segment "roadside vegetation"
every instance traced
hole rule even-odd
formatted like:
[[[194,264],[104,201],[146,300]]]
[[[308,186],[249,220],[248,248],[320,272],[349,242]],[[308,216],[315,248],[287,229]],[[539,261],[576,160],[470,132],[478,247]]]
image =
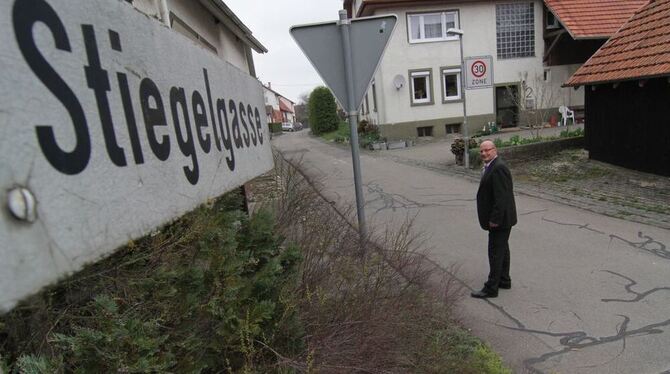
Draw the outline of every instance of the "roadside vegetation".
[[[336,130],[320,134],[321,138],[329,142],[348,142],[350,137],[350,133],[349,124],[345,121],[339,121],[338,125]]]
[[[11,312],[0,319],[0,355],[6,373],[218,372],[247,372],[254,368],[272,367],[276,361],[275,356],[260,346],[282,346],[290,356],[304,350],[301,326],[289,294],[296,287],[301,256],[296,245],[286,245],[274,231],[274,219],[268,211],[260,211],[250,218],[240,210],[240,198],[234,193],[197,209],[153,234],[129,244],[110,257],[93,265],[22,303]]]
[[[502,148],[520,145],[536,143],[555,140],[565,138],[576,137],[584,135],[583,129],[579,128],[573,130],[565,130],[561,132],[558,136],[535,136],[527,138],[523,138],[518,135],[514,135],[507,140],[502,139],[497,137],[493,139],[493,141],[497,148]]]
[[[351,212],[338,213],[296,169],[277,156],[275,171],[251,183],[255,198],[251,217],[242,211],[238,194],[228,194],[199,208],[153,234],[124,246],[116,253],[28,299],[0,319],[0,367],[5,373],[128,372],[332,373],[510,373],[494,352],[451,320],[451,310],[461,290],[457,281],[426,259],[420,235],[413,234],[410,221],[394,232],[377,232],[361,241],[350,223]]]
[[[309,96],[308,107],[308,112],[310,127],[312,134],[317,135],[324,133],[335,131],[340,123],[340,120],[337,115],[337,105],[334,97],[329,89],[323,86],[314,89]]]
[[[536,160],[532,163],[515,165],[516,174],[520,180],[529,181],[555,182],[559,183],[568,181],[573,179],[578,180],[591,180],[606,176],[608,175],[608,171],[602,166],[589,162],[588,153],[581,149],[566,149],[555,154],[541,159]]]
[[[607,204],[613,207],[621,207],[615,212],[607,212],[614,216],[624,216],[630,219],[634,216],[643,218],[643,222],[652,223],[660,227],[667,227],[670,223],[670,206],[666,203],[669,195],[667,178],[650,174],[628,170],[622,173],[622,168],[588,159],[588,151],[580,149],[567,149],[529,163],[518,163],[510,164],[514,176],[520,181],[541,190],[567,194]],[[610,188],[611,184],[619,187],[614,189]]]

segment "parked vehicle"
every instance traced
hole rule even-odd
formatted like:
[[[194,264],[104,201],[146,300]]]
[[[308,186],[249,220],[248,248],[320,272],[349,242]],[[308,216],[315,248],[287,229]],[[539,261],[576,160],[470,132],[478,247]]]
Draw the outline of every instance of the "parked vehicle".
[[[283,122],[282,125],[282,131],[286,131],[291,132],[296,131],[296,128],[294,124],[289,122]]]
[[[303,129],[304,127],[302,123],[300,122],[295,122],[294,125],[295,129],[298,131]]]

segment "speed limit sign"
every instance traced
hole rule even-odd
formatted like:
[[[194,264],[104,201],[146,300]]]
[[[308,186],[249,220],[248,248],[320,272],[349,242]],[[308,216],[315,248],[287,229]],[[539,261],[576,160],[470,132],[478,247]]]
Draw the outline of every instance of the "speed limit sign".
[[[477,60],[472,64],[471,71],[474,77],[479,78],[483,77],[485,75],[487,68],[486,70],[486,65],[483,61],[479,60]]]
[[[465,59],[466,73],[466,89],[475,89],[491,87],[493,83],[492,64],[492,56],[481,56],[477,57],[468,57]]]

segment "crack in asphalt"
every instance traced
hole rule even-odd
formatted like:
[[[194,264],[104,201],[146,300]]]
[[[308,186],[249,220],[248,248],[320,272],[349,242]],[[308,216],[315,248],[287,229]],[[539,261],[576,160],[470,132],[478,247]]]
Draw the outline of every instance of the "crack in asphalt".
[[[599,337],[590,336],[584,331],[560,332],[552,332],[545,330],[530,329],[525,327],[522,322],[512,316],[501,307],[489,302],[495,308],[513,321],[515,326],[497,325],[511,330],[560,338],[559,342],[564,348],[560,350],[546,353],[540,356],[523,360],[524,368],[532,373],[543,374],[543,370],[539,370],[536,366],[552,358],[563,355],[576,350],[620,342],[623,344],[619,353],[604,363],[608,363],[621,356],[626,347],[626,338],[643,336],[663,333],[667,330],[661,328],[670,326],[670,319],[648,325],[635,329],[629,330],[630,316],[616,314],[624,319],[616,328],[617,334],[609,336]],[[573,227],[580,230],[587,230],[602,235],[610,236],[610,246],[613,239],[617,239],[633,247],[665,259],[670,259],[670,253],[664,244],[641,231],[638,232],[638,237],[645,240],[637,242],[625,239],[615,234],[609,234],[591,227],[588,223],[584,224],[576,223],[562,222],[543,217],[544,221],[563,226]],[[635,297],[629,300],[623,299],[601,299],[602,302],[637,302],[654,293],[661,291],[670,291],[670,287],[658,287],[642,292],[636,292],[631,288],[638,283],[630,278],[610,270],[601,270],[613,275],[621,277],[630,282],[623,287]],[[573,312],[577,318],[582,319]]]
[[[645,235],[642,231],[638,231],[638,238],[646,240],[638,242],[626,239],[616,234],[609,234],[610,242],[610,246],[614,238],[625,243],[634,248],[639,249],[650,254],[660,257],[664,259],[670,260],[670,252],[665,244],[648,235]],[[608,235],[604,232],[590,227],[590,224],[581,224],[561,222],[549,219],[544,216],[543,215],[542,220],[563,226],[571,226],[590,231],[604,235]]]
[[[642,231],[638,231],[638,237],[645,240],[641,242],[635,242],[627,240],[617,235],[613,234],[610,235],[610,242],[615,239],[622,241],[630,246],[641,250],[664,259],[670,260],[670,252],[667,248],[666,245],[656,240],[650,236],[644,235]],[[652,248],[649,247],[651,244]]]
[[[581,224],[565,223],[552,220],[549,219],[544,216],[541,219],[544,221],[556,224],[563,226],[573,226],[578,228],[579,229],[583,229],[594,232],[596,233],[605,235],[605,233],[601,231],[594,229],[590,227],[589,228],[590,224]]]
[[[633,286],[638,285],[636,281],[628,277],[616,272],[608,270],[600,270],[625,279],[630,282],[626,285],[624,287],[628,293],[635,295],[633,299],[628,300],[624,299],[601,299],[602,302],[627,302],[625,303],[633,302],[637,302],[654,293],[660,291],[670,291],[670,287],[657,287],[644,292],[637,292],[631,289]]]
[[[558,356],[577,350],[621,341],[623,345],[622,351],[613,358],[619,357],[625,348],[625,339],[631,337],[637,337],[655,334],[659,334],[666,331],[660,328],[670,326],[670,319],[656,323],[651,324],[632,330],[628,330],[628,325],[630,321],[629,317],[625,315],[617,315],[624,319],[617,327],[617,334],[609,336],[599,337],[588,336],[584,331],[554,333],[547,331],[505,326],[501,326],[511,330],[554,337],[560,337],[559,343],[565,347],[561,350],[547,353],[541,356],[524,360],[524,367],[531,372],[540,374],[544,372],[535,367],[535,365],[545,362],[549,359]]]
[[[462,206],[462,204],[450,204],[454,202],[473,202],[475,198],[467,199],[460,198],[448,199],[444,199],[437,202],[425,203],[413,200],[401,194],[391,193],[385,192],[383,187],[377,183],[373,182],[365,184],[365,186],[370,197],[366,201],[366,205],[372,205],[381,202],[382,206],[376,209],[375,214],[376,214],[384,210],[390,209],[394,212],[399,209],[411,209],[429,207],[449,207]],[[432,197],[441,196],[450,196],[447,194],[436,194]]]

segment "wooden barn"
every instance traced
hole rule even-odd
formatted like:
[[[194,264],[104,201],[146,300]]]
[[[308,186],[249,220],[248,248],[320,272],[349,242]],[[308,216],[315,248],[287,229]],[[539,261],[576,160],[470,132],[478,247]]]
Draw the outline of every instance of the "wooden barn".
[[[585,121],[586,145],[590,158],[628,168],[666,176],[670,176],[670,0],[650,0],[648,4],[639,10],[566,82],[565,86],[585,86]]]

